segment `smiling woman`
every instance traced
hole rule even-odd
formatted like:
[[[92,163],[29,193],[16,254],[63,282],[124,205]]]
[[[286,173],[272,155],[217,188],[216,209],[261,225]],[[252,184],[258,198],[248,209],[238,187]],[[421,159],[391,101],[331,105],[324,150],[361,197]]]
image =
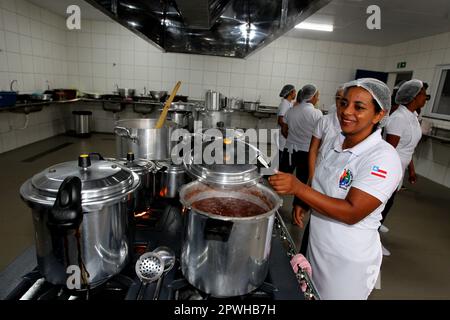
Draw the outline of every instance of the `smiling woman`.
[[[400,181],[401,175],[401,166],[399,158],[394,149],[381,138],[381,130],[376,128],[390,109],[390,92],[385,84],[375,79],[366,78],[350,82],[344,86],[345,92],[344,98],[337,110],[343,134],[339,134],[326,138],[318,156],[312,187],[308,187],[290,174],[280,173],[269,180],[274,189],[281,194],[293,194],[309,205],[312,209],[310,224],[309,244],[307,254],[313,270],[313,280],[321,297],[325,299],[366,299],[372,290],[378,275],[382,260],[381,243],[377,229],[380,225],[381,213],[387,201]]]

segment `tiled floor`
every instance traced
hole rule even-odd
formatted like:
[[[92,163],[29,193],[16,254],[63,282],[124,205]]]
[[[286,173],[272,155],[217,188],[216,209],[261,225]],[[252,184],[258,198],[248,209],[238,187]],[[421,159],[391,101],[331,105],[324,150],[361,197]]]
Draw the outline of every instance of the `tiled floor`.
[[[387,234],[382,235],[383,242],[393,255],[384,258],[381,276],[381,288],[374,291],[370,299],[450,299],[450,190],[419,176],[418,185],[400,192],[385,224],[391,229]],[[19,189],[22,183],[36,173],[54,164],[76,159],[80,153],[91,152],[101,152],[104,156],[115,157],[115,140],[113,135],[97,134],[88,139],[83,140],[66,136],[59,136],[43,141],[0,155],[0,164],[3,169],[0,173],[1,182],[0,187],[0,271],[4,268],[17,256],[35,241],[30,209],[20,200]],[[290,213],[291,199],[287,197],[284,202],[282,213],[298,246],[302,236],[302,230],[290,224]],[[66,143],[72,143],[61,149],[37,158],[35,156]],[[22,161],[34,157],[34,161],[28,162]]]

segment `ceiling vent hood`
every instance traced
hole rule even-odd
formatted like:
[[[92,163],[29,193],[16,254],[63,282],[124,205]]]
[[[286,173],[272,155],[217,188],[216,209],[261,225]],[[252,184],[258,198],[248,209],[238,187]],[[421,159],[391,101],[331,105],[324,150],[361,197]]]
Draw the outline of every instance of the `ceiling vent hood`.
[[[171,0],[86,0],[86,1],[138,35],[166,52],[197,54],[244,58],[278,38],[330,2],[332,0]]]

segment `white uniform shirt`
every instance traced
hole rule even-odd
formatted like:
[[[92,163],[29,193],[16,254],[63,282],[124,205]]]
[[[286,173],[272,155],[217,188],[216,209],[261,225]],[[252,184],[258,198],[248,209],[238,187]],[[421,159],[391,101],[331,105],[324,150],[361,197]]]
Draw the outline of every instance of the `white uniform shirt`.
[[[342,144],[345,138],[343,135],[338,135],[333,139],[328,139],[319,153],[312,188],[330,197],[341,199],[345,199],[349,190],[353,187],[365,192],[380,200],[381,205],[359,222],[353,225],[349,225],[327,217],[313,210],[311,216],[309,242],[307,256],[311,264],[313,272],[313,280],[322,299],[367,299],[376,282],[381,264],[382,258],[381,244],[378,231],[380,224],[382,210],[401,179],[401,164],[397,153],[393,147],[382,139],[380,129],[372,134],[353,148],[342,150]]]
[[[297,106],[289,110],[285,116],[285,120],[288,125],[289,129],[286,146],[291,154],[294,151],[300,151],[309,152],[310,144],[313,132],[317,122],[323,116],[321,111],[317,109],[309,102],[302,102]]]
[[[401,137],[395,151],[398,152],[402,165],[402,170],[403,174],[411,161],[414,151],[422,136],[422,132],[420,124],[417,118],[417,113],[409,111],[404,105],[400,105],[396,111],[389,118],[385,128],[386,134],[394,135]]]
[[[293,104],[286,99],[282,99],[278,109],[278,116],[282,116],[284,117],[288,111],[289,110],[291,109]],[[281,128],[278,124],[279,131],[280,129],[279,138],[279,145],[278,143],[279,150],[284,150],[286,143],[286,139],[281,133]],[[286,119],[284,119],[285,124],[286,123]],[[278,117],[277,120],[278,122]]]
[[[312,134],[315,137],[322,140],[322,144],[328,137],[334,136],[341,133],[341,127],[336,112],[330,112],[318,120]]]

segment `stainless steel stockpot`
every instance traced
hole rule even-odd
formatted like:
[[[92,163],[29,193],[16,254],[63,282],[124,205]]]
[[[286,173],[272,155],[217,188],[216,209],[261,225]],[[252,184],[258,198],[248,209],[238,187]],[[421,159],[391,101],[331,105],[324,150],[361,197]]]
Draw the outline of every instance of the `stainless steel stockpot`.
[[[61,163],[48,168],[29,179],[20,187],[20,195],[31,209],[34,225],[38,266],[41,273],[49,283],[65,286],[69,275],[69,267],[77,267],[83,277],[82,288],[97,286],[121,271],[129,259],[131,241],[133,236],[133,217],[134,203],[133,194],[140,185],[139,176],[127,168],[114,162],[103,160],[93,160],[87,155],[83,155],[76,161]],[[74,188],[69,192],[63,190],[67,179],[80,179],[79,197],[77,197]],[[75,198],[81,198],[79,204],[73,203]]]

